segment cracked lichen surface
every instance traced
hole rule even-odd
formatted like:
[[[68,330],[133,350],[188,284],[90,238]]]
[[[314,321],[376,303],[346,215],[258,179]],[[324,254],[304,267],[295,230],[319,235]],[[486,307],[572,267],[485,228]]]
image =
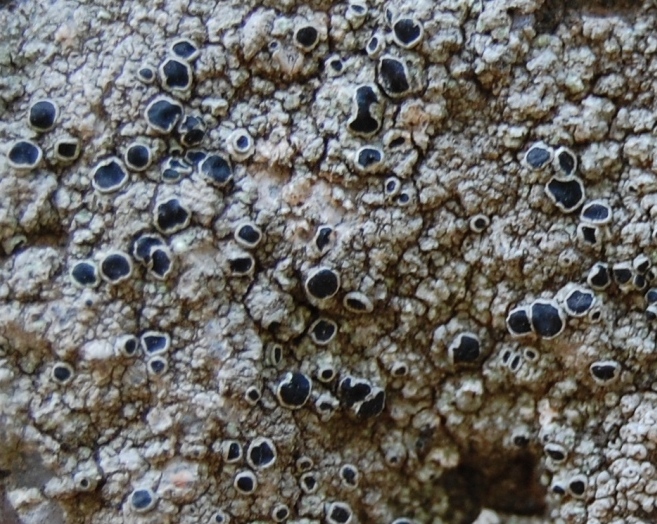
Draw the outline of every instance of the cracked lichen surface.
[[[505,522],[648,523],[657,521],[657,359],[651,278],[640,257],[656,262],[653,218],[657,213],[656,118],[657,10],[652,1],[477,0],[334,2],[315,0],[97,2],[9,0],[0,7],[0,521],[30,523],[215,523],[224,522],[371,523],[500,523]],[[180,105],[189,120],[170,134],[147,123],[149,105],[160,97]],[[51,99],[59,110],[53,129],[41,132],[27,124],[31,103]],[[566,214],[549,189],[579,179],[586,195]],[[164,177],[165,167],[192,149],[216,156]],[[580,207],[596,200],[611,208],[611,222],[597,224],[580,215]],[[128,170],[125,152],[134,143],[150,147],[152,164]],[[98,285],[74,283],[72,268],[81,260],[95,263]],[[103,187],[93,175],[112,158],[127,176]],[[579,315],[565,301],[574,288],[594,296],[590,312]],[[528,334],[514,337],[508,324],[511,311],[533,313]],[[172,59],[172,44],[183,37],[199,49],[198,57]],[[589,273],[598,261],[615,270],[611,286],[599,286]],[[77,139],[80,156],[69,162],[55,156],[57,143]],[[544,147],[554,158],[550,164],[532,169],[531,147]],[[156,236],[145,257],[135,257],[135,241],[147,234]],[[574,154],[578,168],[558,167],[559,147]],[[320,318],[337,324],[337,334],[310,332]],[[27,170],[15,151],[20,140],[31,141],[42,154],[24,145]],[[117,255],[129,259],[129,277],[118,276]],[[205,131],[201,144],[190,147],[192,130]],[[152,83],[138,73],[146,66],[156,75]],[[250,223],[247,239],[235,232]],[[163,217],[165,202],[178,206]],[[175,67],[180,79],[163,78]]]

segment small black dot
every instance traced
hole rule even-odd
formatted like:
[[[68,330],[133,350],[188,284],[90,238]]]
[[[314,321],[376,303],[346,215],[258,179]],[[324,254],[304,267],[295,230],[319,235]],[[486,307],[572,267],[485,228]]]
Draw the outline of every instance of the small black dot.
[[[74,160],[79,154],[79,142],[74,139],[64,139],[57,142],[56,147],[56,154],[60,159],[69,160]]]
[[[337,72],[341,72],[343,69],[343,64],[341,60],[339,59],[332,59],[329,64],[332,69]]]
[[[229,265],[230,269],[234,274],[239,275],[246,275],[250,273],[254,266],[254,259],[249,255],[238,257],[229,260]]]
[[[76,283],[83,286],[88,286],[92,287],[98,284],[98,275],[96,267],[92,262],[78,262],[73,267],[71,271],[71,276]]]
[[[29,112],[29,123],[31,127],[38,131],[43,132],[47,131],[53,128],[58,115],[58,108],[51,100],[40,100],[31,105]]]
[[[53,371],[53,377],[58,381],[63,383],[70,379],[72,375],[71,369],[66,365],[59,364],[54,366]]]
[[[150,103],[146,110],[146,118],[148,125],[160,132],[166,134],[171,133],[182,117],[183,113],[183,108],[179,103],[165,97],[159,97]]]
[[[125,160],[128,167],[137,170],[145,169],[150,164],[151,158],[150,150],[147,146],[140,144],[131,144],[127,150]]]
[[[129,259],[125,254],[119,253],[112,253],[105,257],[102,261],[100,265],[101,274],[110,282],[119,282],[129,277],[132,271],[132,266]]]
[[[312,26],[307,26],[300,28],[296,31],[295,38],[298,43],[302,48],[307,49],[312,49],[316,44],[318,40],[319,34],[316,28]]]
[[[150,83],[154,80],[155,74],[154,70],[152,68],[148,67],[143,67],[139,69],[138,73],[138,77],[142,82],[146,83]]]
[[[190,218],[190,212],[177,198],[173,198],[158,204],[156,210],[156,225],[161,232],[168,234],[174,233],[184,228],[188,225]]]
[[[201,164],[201,173],[207,178],[209,182],[221,188],[227,185],[233,177],[232,167],[227,159],[220,155],[214,154],[206,157]]]
[[[250,141],[248,137],[244,135],[240,135],[235,141],[235,145],[238,147],[240,151],[245,151],[249,148],[250,144]]]
[[[255,246],[261,241],[262,235],[259,229],[252,224],[248,223],[240,226],[237,230],[237,237],[245,244],[249,246]]]
[[[256,486],[255,477],[250,473],[239,473],[236,478],[235,482],[235,486],[242,492],[247,494],[253,492]]]
[[[172,44],[171,49],[175,55],[186,60],[189,60],[193,58],[197,55],[198,51],[197,47],[190,41],[186,39],[182,39],[177,41]]]
[[[394,23],[393,29],[396,39],[405,47],[411,47],[419,42],[422,35],[422,29],[418,22],[409,18],[401,18]]]
[[[164,86],[166,88],[173,90],[187,90],[191,85],[191,71],[188,64],[177,59],[169,58],[162,65],[160,69]]]
[[[34,143],[28,140],[22,140],[15,143],[11,148],[7,156],[11,164],[18,169],[30,169],[36,167],[42,156],[41,149]]]
[[[336,294],[340,286],[340,282],[339,275],[333,270],[326,268],[320,268],[312,273],[306,281],[306,291],[313,297],[321,300],[329,298]]]
[[[279,384],[277,390],[277,397],[282,405],[290,409],[297,409],[303,406],[310,396],[312,386],[312,382],[309,377],[299,372],[290,372]]]
[[[140,511],[145,511],[152,507],[154,501],[152,491],[145,489],[138,489],[133,492],[130,500],[132,505],[135,510]]]
[[[153,373],[157,374],[157,375],[161,374],[165,372],[168,366],[166,362],[163,358],[155,357],[150,360],[148,364]]]
[[[128,175],[116,159],[107,159],[99,164],[94,171],[92,179],[93,186],[100,192],[112,192],[121,188],[128,181]]]
[[[518,435],[513,438],[513,442],[515,446],[521,447],[525,447],[529,444],[529,440],[526,436],[522,435]]]
[[[152,275],[160,279],[164,279],[169,273],[172,267],[172,261],[168,250],[158,247],[151,250],[150,263],[149,269]]]

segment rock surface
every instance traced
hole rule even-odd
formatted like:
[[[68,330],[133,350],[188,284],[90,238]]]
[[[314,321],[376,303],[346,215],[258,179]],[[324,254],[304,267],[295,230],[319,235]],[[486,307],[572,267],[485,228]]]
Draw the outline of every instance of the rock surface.
[[[312,523],[648,523],[657,521],[657,385],[655,216],[657,212],[656,122],[657,8],[652,1],[560,0],[324,1],[158,0],[151,2],[0,1],[0,468],[0,522],[64,524],[277,522]]]

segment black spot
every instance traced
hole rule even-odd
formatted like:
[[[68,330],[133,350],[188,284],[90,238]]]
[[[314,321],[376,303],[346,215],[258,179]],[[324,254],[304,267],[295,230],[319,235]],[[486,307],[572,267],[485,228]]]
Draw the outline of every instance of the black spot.
[[[185,161],[193,165],[196,165],[203,161],[207,156],[207,152],[196,150],[192,150],[185,153]]]
[[[164,359],[160,357],[155,357],[149,360],[148,364],[152,372],[157,375],[163,374],[167,369],[168,365]]]
[[[358,474],[356,469],[350,466],[343,466],[340,471],[340,475],[345,483],[350,486],[357,486],[358,482]]]
[[[151,506],[153,502],[153,498],[152,494],[150,490],[142,489],[138,489],[133,492],[131,496],[131,505],[137,510],[145,510]]]
[[[381,389],[374,394],[373,398],[366,400],[359,406],[357,414],[361,418],[366,419],[378,416],[383,410],[385,406],[385,391]]]
[[[162,171],[161,177],[163,182],[170,183],[175,183],[179,181],[183,176],[181,172],[175,169],[167,168]]]
[[[288,508],[284,507],[280,507],[282,508],[277,508],[274,513],[275,520],[276,519],[280,521],[284,520],[289,516],[289,512]]]
[[[174,90],[187,90],[191,85],[191,71],[188,64],[173,58],[170,58],[165,61],[161,67],[162,79],[165,87]]]
[[[317,486],[317,481],[313,473],[308,473],[303,475],[301,481],[306,492],[312,492]]]
[[[311,328],[312,335],[316,341],[322,343],[326,343],[330,341],[335,335],[337,330],[337,326],[335,322],[325,319],[318,319]]]
[[[71,271],[71,277],[79,284],[83,286],[90,286],[92,287],[98,284],[98,276],[96,266],[90,262],[78,262],[73,267]]]
[[[335,71],[340,73],[343,69],[343,64],[341,60],[339,59],[334,59],[329,62],[329,66]]]
[[[259,390],[256,387],[252,386],[247,391],[246,395],[248,400],[252,402],[256,402],[260,399],[261,395]]]
[[[332,521],[338,524],[344,524],[350,520],[352,513],[346,505],[340,505],[334,504],[330,512],[330,517]]]
[[[180,203],[179,199],[173,198],[158,204],[156,212],[156,225],[160,231],[170,234],[180,230],[187,226],[190,218],[190,213],[188,209]]]
[[[611,278],[608,267],[602,264],[595,264],[591,269],[588,276],[587,280],[589,284],[592,287],[596,289],[603,289],[607,287],[611,282]]]
[[[125,254],[113,253],[105,257],[102,261],[100,267],[101,272],[104,277],[111,282],[118,282],[125,279],[131,274],[132,268],[130,261]]]
[[[143,67],[138,70],[138,78],[143,82],[148,84],[152,83],[155,77],[155,71],[150,67]]]
[[[240,459],[242,454],[242,450],[240,444],[237,442],[232,442],[228,445],[228,449],[226,455],[226,462],[232,462],[236,461]]]
[[[354,99],[357,107],[356,115],[348,124],[349,129],[355,133],[366,135],[374,134],[380,127],[381,123],[370,114],[370,106],[378,102],[378,98],[371,86],[366,85],[357,87]]]
[[[534,169],[540,169],[546,165],[550,160],[551,156],[551,152],[547,148],[539,146],[533,146],[526,154],[525,158],[527,163]]]
[[[570,482],[569,487],[573,494],[580,496],[584,494],[586,487],[585,483],[581,480],[575,480]]]
[[[72,160],[76,158],[79,154],[79,142],[74,139],[64,139],[57,142],[56,146],[56,154],[59,158],[67,160]]]
[[[571,175],[574,171],[577,163],[576,159],[572,153],[564,149],[557,150],[557,160],[560,168],[563,173],[567,175]]]
[[[128,167],[137,170],[141,170],[145,168],[150,164],[151,158],[150,150],[147,146],[140,144],[131,144],[127,150],[125,159]]]
[[[526,436],[522,435],[517,435],[513,437],[513,444],[519,447],[525,447],[529,444],[529,440]]]
[[[461,363],[471,363],[476,361],[479,357],[481,352],[479,339],[476,336],[468,334],[461,334],[454,346],[450,348],[451,350],[453,362],[456,364]]]
[[[558,495],[564,495],[565,493],[565,491],[563,487],[557,484],[552,487],[553,494],[554,493]]]
[[[634,275],[632,283],[635,289],[642,291],[647,286],[647,282],[645,276],[640,274],[635,274],[637,275]]]
[[[619,285],[624,285],[629,283],[632,279],[633,274],[632,270],[628,267],[620,266],[614,266],[612,271],[614,279]]]
[[[58,365],[60,364],[54,366],[53,371],[53,377],[58,381],[63,383],[70,379],[72,375],[72,373],[69,367],[65,365]]]
[[[411,198],[409,194],[405,192],[403,192],[398,196],[397,200],[397,204],[402,206],[407,204],[409,203]]]
[[[398,180],[394,178],[389,178],[385,183],[385,190],[386,194],[391,195],[392,195],[396,194],[398,190],[400,185]]]
[[[382,154],[378,149],[369,147],[365,147],[360,150],[358,154],[357,161],[358,165],[363,169],[367,169],[372,167],[378,164],[382,161]]]
[[[239,150],[239,151],[244,152],[248,150],[251,144],[250,138],[245,135],[241,135],[235,140],[235,144]]]
[[[408,18],[401,18],[394,23],[393,29],[396,39],[405,47],[411,47],[417,43],[421,37],[422,31],[421,26],[415,20]]]
[[[648,304],[652,304],[657,303],[657,288],[651,288],[646,292],[645,297],[646,300]]]
[[[244,275],[250,272],[254,265],[254,259],[249,254],[244,256],[237,257],[229,260],[229,266],[231,271],[235,274],[240,275]]]
[[[250,246],[256,246],[260,241],[262,236],[259,230],[250,224],[244,224],[238,228],[237,232],[237,236],[245,243]]]
[[[131,355],[135,354],[136,351],[138,346],[137,345],[137,339],[134,337],[130,337],[124,342],[123,346],[123,350],[126,355]]]
[[[379,83],[387,94],[392,97],[398,97],[403,95],[410,90],[410,85],[408,80],[405,66],[402,62],[394,58],[388,57],[383,57],[379,63]]]
[[[180,104],[165,97],[160,97],[149,104],[146,111],[146,118],[148,125],[163,133],[171,133],[182,117],[183,113],[183,109]]]
[[[43,132],[50,130],[54,127],[58,112],[57,106],[51,100],[40,100],[30,106],[29,115],[29,123],[31,127],[38,131]]]
[[[560,316],[558,308],[554,305],[548,302],[536,301],[531,306],[531,319],[532,325],[536,333],[545,338],[552,338],[558,335],[564,329],[564,323]]]
[[[205,136],[205,124],[199,117],[193,116],[186,116],[179,128],[181,143],[186,147],[194,147],[199,145],[203,140]]]
[[[32,142],[27,140],[20,140],[13,144],[8,154],[9,161],[17,168],[32,168],[36,166],[41,158],[42,154],[40,148]]]
[[[309,377],[299,372],[293,372],[288,374],[278,386],[277,395],[282,405],[289,408],[294,409],[302,407],[307,401],[310,395],[312,383]]]
[[[579,290],[575,290],[569,294],[566,300],[566,306],[571,313],[577,316],[585,314],[592,307],[594,300],[594,295],[590,292]]]
[[[164,334],[152,332],[148,332],[142,336],[142,342],[144,349],[147,354],[153,354],[166,351],[169,346],[169,337]]]
[[[249,474],[239,473],[236,479],[236,487],[241,491],[245,493],[250,493],[254,491],[255,487],[255,482],[253,477]]]
[[[373,53],[377,50],[379,43],[379,38],[375,36],[371,37],[367,45],[367,49],[369,53]]]
[[[222,156],[217,154],[213,154],[208,156],[201,164],[201,173],[208,178],[209,182],[221,188],[225,186],[229,183],[233,176],[232,168],[228,160]]]
[[[179,57],[186,60],[192,59],[198,52],[197,47],[190,41],[186,39],[182,39],[174,43],[171,47],[172,52]]]
[[[615,379],[618,373],[619,369],[618,365],[616,363],[608,362],[603,362],[601,363],[595,363],[591,365],[590,370],[593,376],[601,381],[607,382]]]
[[[358,402],[364,401],[372,391],[370,384],[366,381],[362,379],[356,379],[352,377],[346,377],[340,382],[339,389],[340,398],[347,407],[351,407]]]
[[[316,28],[312,26],[305,26],[298,29],[295,35],[295,39],[300,46],[305,49],[312,49],[316,44],[318,40],[319,34]]]
[[[574,211],[580,206],[584,199],[584,189],[582,184],[578,179],[560,180],[556,178],[552,178],[548,183],[546,187],[549,196],[560,209],[567,213]]]
[[[389,146],[390,148],[394,148],[398,147],[402,145],[406,142],[405,138],[402,136],[400,136],[390,141]]]
[[[321,252],[330,244],[331,239],[331,235],[333,231],[333,228],[327,226],[323,226],[318,229],[315,239],[315,244],[318,250]]]
[[[149,263],[152,249],[157,246],[163,246],[164,242],[159,236],[153,235],[143,235],[136,240],[133,245],[133,254],[134,258],[143,263]]]
[[[319,379],[324,382],[328,382],[332,380],[335,376],[335,370],[332,368],[322,368],[319,374]]]
[[[582,240],[588,244],[593,246],[597,245],[598,241],[598,231],[597,227],[580,224],[579,229],[581,232]]]
[[[340,281],[337,273],[327,268],[323,268],[316,271],[310,276],[306,282],[306,290],[311,296],[320,300],[330,298],[336,294],[340,286]]]
[[[563,450],[553,446],[548,446],[545,450],[548,455],[553,460],[557,462],[560,462],[565,460],[566,459],[566,455]]]
[[[250,461],[254,468],[266,468],[274,463],[276,456],[275,451],[272,446],[268,441],[264,440],[256,444],[251,446],[248,452]]]
[[[127,180],[128,176],[120,164],[116,160],[113,159],[103,162],[96,167],[93,176],[93,184],[100,192],[110,192],[115,191],[121,188]]]

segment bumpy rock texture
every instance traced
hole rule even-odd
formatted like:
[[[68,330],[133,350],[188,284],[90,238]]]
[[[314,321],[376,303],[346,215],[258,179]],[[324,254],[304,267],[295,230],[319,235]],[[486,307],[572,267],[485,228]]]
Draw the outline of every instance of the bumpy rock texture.
[[[556,0],[328,1],[159,0],[152,2],[0,1],[0,516],[3,523],[181,523],[262,522],[335,523],[656,522],[657,518],[657,356],[653,322],[657,316],[653,220],[657,210],[656,123],[657,9],[651,1]]]

